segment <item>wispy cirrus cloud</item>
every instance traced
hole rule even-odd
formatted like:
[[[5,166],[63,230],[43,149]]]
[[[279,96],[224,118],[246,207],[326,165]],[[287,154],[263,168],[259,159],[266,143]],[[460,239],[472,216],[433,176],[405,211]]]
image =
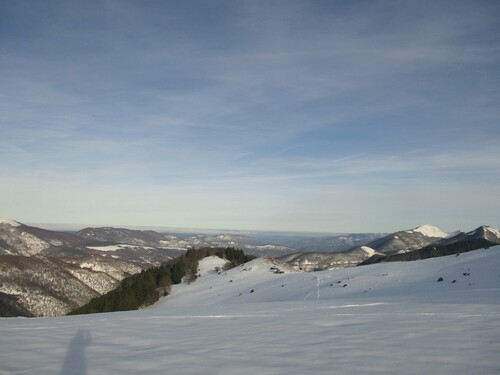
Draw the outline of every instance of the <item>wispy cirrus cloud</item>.
[[[433,215],[448,210],[444,185],[458,195],[469,190],[486,195],[499,180],[498,151],[500,108],[500,44],[499,5],[494,1],[398,2],[382,1],[367,3],[325,2],[217,1],[204,4],[191,2],[70,4],[59,2],[43,4],[3,3],[0,34],[0,169],[2,176],[32,199],[33,221],[44,221],[41,201],[50,201],[62,220],[69,207],[47,196],[55,184],[68,189],[67,202],[82,197],[120,212],[120,202],[135,199],[143,192],[151,198],[138,199],[149,206],[154,199],[159,208],[149,219],[146,212],[135,217],[128,210],[120,215],[132,224],[157,224],[163,212],[171,210],[184,217],[183,225],[192,226],[188,218],[203,217],[205,227],[223,225],[225,215],[246,228],[287,218],[285,227],[298,227],[305,220],[320,226],[316,215],[338,227],[342,216],[356,217],[348,213],[349,204],[360,216],[362,206],[369,215],[379,214],[383,200],[392,197],[405,207],[407,197],[434,196],[434,205],[424,205]],[[493,209],[484,204],[475,217],[492,216]],[[16,191],[5,189],[3,206]],[[110,200],[107,191],[120,190],[119,198]],[[4,216],[16,216],[17,201]],[[169,225],[177,226],[174,216],[168,216]],[[235,220],[235,211],[246,212]],[[377,187],[376,195],[367,183]],[[396,220],[387,218],[387,227]]]

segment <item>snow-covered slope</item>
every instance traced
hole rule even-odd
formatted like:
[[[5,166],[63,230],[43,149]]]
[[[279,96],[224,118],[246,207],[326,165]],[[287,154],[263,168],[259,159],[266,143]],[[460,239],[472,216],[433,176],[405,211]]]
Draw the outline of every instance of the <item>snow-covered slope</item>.
[[[449,234],[432,225],[427,224],[413,229],[400,231],[386,236],[371,242],[366,245],[374,249],[378,252],[387,255],[392,255],[398,253],[402,253],[419,249],[429,245],[448,236]]]
[[[140,311],[39,319],[0,318],[0,373],[72,374],[135,374],[139,373],[208,374],[363,374],[499,374],[500,365],[500,246],[485,250],[478,250],[459,255],[405,263],[388,263],[312,273],[292,271],[268,259],[257,259],[242,266],[220,273],[214,269],[223,263],[213,258],[201,263],[199,279],[193,283],[174,286],[172,294],[151,307]]]
[[[500,246],[487,250],[480,250],[455,256],[394,264],[389,263],[372,266],[357,267],[310,273],[297,271],[282,263],[271,258],[258,258],[250,262],[221,274],[214,273],[203,277],[191,284],[174,285],[170,296],[163,299],[164,306],[189,306],[193,304],[200,305],[205,301],[209,304],[273,301],[281,300],[288,301],[307,299],[334,300],[340,297],[359,298],[379,297],[396,298],[408,295],[412,298],[427,299],[437,295],[446,298],[445,293],[473,292],[494,286],[500,288]],[[438,282],[439,277],[444,280]]]
[[[413,229],[401,231],[381,237],[369,242],[365,245],[360,245],[353,247],[346,251],[330,253],[322,252],[302,252],[280,257],[279,258],[296,268],[306,271],[313,271],[338,268],[350,267],[355,266],[367,260],[374,255],[388,255],[399,254],[420,249],[442,239],[448,237],[447,233],[432,225],[427,224]]]
[[[72,234],[52,231],[26,225],[9,219],[0,219],[0,316],[22,315],[27,316],[49,316],[65,314],[76,307],[86,303],[91,299],[114,289],[125,276],[162,263],[181,253],[179,251],[125,244],[113,245],[89,240]],[[137,231],[145,234],[149,232]]]
[[[309,271],[317,271],[349,267],[355,266],[368,259],[378,252],[367,246],[359,246],[348,251],[332,253],[318,252],[309,252],[297,253],[280,257],[279,259],[297,270]]]
[[[486,226],[484,227],[486,232],[489,232],[498,239],[500,239],[500,230],[493,228],[489,226]]]
[[[138,264],[145,268],[158,265],[183,253],[177,250],[165,249],[159,239],[164,239],[165,235],[152,231],[133,231],[124,229],[108,228],[88,228],[77,235],[47,230],[41,228],[29,226],[12,220],[0,219],[0,254],[30,256],[39,255],[62,258],[68,257],[79,258],[91,255],[100,255],[133,263]],[[111,242],[115,239],[120,239],[130,242]],[[152,248],[150,244],[157,246]]]
[[[3,218],[0,217],[0,225],[6,225],[16,227],[21,225],[20,223],[16,221]]]
[[[186,250],[193,247],[199,248],[204,247],[233,247],[243,249],[247,254],[265,255],[290,253],[292,250],[286,246],[264,243],[250,236],[245,235],[225,234],[207,235],[209,234],[198,234],[187,237],[180,237],[170,234],[161,233],[153,231],[134,230],[122,228],[103,227],[101,228],[86,228],[78,232],[77,236],[89,240],[105,241],[110,242],[141,246],[146,246],[169,249]]]
[[[62,315],[77,307],[89,302],[92,298],[97,297],[114,289],[125,276],[142,271],[138,265],[109,258],[91,256],[77,259],[61,259],[39,256],[26,257],[22,256],[0,255],[0,316],[16,315],[37,316],[51,316]]]
[[[0,219],[0,254],[30,256],[44,253],[48,251],[57,251],[66,248],[71,248],[80,253],[85,247],[82,241],[78,237],[65,233],[46,230],[39,228],[26,225],[12,220]]]
[[[489,226],[481,226],[473,230],[465,233],[463,232],[459,232],[452,236],[447,237],[437,243],[437,244],[442,245],[446,245],[453,244],[461,242],[468,242],[472,241],[485,240],[493,244],[500,244],[500,230],[493,228]]]
[[[434,226],[427,224],[414,229],[408,232],[418,232],[428,237],[437,238],[444,238],[448,236],[449,234]]]
[[[161,241],[169,239],[163,234],[149,230],[133,230],[124,228],[104,227],[98,228],[85,228],[77,232],[76,236],[86,240],[89,240],[118,243],[140,246],[161,247]]]
[[[0,254],[8,254],[29,256],[37,254],[46,249],[51,248],[51,243],[32,234],[27,228],[16,222],[3,219],[0,222]]]

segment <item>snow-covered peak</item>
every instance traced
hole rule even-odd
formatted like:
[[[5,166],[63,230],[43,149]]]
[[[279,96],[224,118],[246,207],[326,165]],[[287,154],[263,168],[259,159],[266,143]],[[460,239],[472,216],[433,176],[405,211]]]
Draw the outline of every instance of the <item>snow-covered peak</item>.
[[[0,225],[2,224],[6,224],[15,227],[20,226],[21,224],[15,221],[3,218],[0,217]]]
[[[373,249],[367,246],[361,246],[361,249],[365,251],[369,256],[372,256],[377,253],[376,250]]]
[[[412,230],[414,232],[418,232],[424,235],[429,237],[444,238],[448,236],[449,234],[436,227],[432,225],[426,224]]]
[[[496,236],[498,238],[500,238],[500,230],[487,226],[484,226],[485,231],[489,232]]]
[[[481,233],[487,234],[489,233],[494,236],[500,239],[500,230],[484,225],[480,227],[479,227],[472,231],[466,233],[467,236],[475,236]]]

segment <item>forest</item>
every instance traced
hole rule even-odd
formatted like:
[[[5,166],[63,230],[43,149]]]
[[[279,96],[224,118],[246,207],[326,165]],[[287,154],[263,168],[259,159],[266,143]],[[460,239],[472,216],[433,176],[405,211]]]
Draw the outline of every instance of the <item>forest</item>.
[[[188,282],[194,281],[197,277],[198,261],[209,256],[217,256],[223,259],[227,260],[226,269],[237,266],[255,258],[254,256],[246,255],[242,250],[229,247],[227,248],[212,248],[190,249],[183,255],[168,261],[160,266],[151,268],[125,278],[117,288],[99,297],[93,299],[86,304],[71,311],[68,315],[72,315],[119,311],[136,310],[142,307],[148,306],[159,300],[160,296],[165,296],[169,294],[171,285],[180,283],[184,280]]]

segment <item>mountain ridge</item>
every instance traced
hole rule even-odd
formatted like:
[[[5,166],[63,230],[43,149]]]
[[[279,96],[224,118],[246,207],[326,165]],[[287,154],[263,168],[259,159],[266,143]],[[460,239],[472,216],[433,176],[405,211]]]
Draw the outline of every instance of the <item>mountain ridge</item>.
[[[455,254],[458,255],[462,253],[484,248],[488,248],[500,244],[500,231],[491,227],[483,225],[469,232],[461,232],[430,244],[420,249],[409,252],[404,252],[386,255],[384,254],[377,254],[359,264],[364,265],[385,262],[411,261],[444,256]]]
[[[157,266],[193,248],[195,243],[199,246],[240,247],[248,253],[281,255],[281,261],[298,270],[313,271],[349,267],[376,262],[394,261],[395,259],[410,260],[471,250],[480,247],[487,247],[500,242],[500,231],[488,226],[481,226],[470,232],[461,232],[450,235],[428,224],[373,239],[376,234],[342,235],[336,243],[342,246],[352,241],[371,240],[342,252],[330,253],[319,252],[293,253],[290,247],[266,243],[242,234],[223,234],[197,235],[183,238],[172,234],[109,227],[85,228],[79,231],[79,235],[52,231],[26,225],[14,220],[0,219],[0,255],[3,265],[0,269],[0,315],[17,313],[27,315],[57,315],[84,303],[90,298],[94,298],[115,288],[123,278],[153,266]],[[61,286],[68,285],[68,295],[64,296]],[[19,264],[28,271],[19,273]],[[73,292],[80,287],[82,293]],[[332,235],[328,240],[336,238]]]
[[[427,224],[411,229],[398,231],[360,246],[356,246],[346,251],[335,253],[328,253],[318,252],[310,253],[300,252],[278,258],[298,269],[309,271],[317,271],[329,269],[349,267],[387,261],[420,259],[419,256],[428,257],[427,253],[432,253],[437,257],[441,252],[432,251],[432,245],[438,245],[442,247],[443,255],[455,254],[464,250],[468,251],[489,246],[500,243],[500,231],[487,226],[483,226],[466,233],[460,232],[451,235],[432,225]],[[478,238],[473,242],[473,236]],[[478,237],[485,237],[483,241]],[[461,245],[465,242],[470,244]],[[404,256],[407,253],[411,255]]]

